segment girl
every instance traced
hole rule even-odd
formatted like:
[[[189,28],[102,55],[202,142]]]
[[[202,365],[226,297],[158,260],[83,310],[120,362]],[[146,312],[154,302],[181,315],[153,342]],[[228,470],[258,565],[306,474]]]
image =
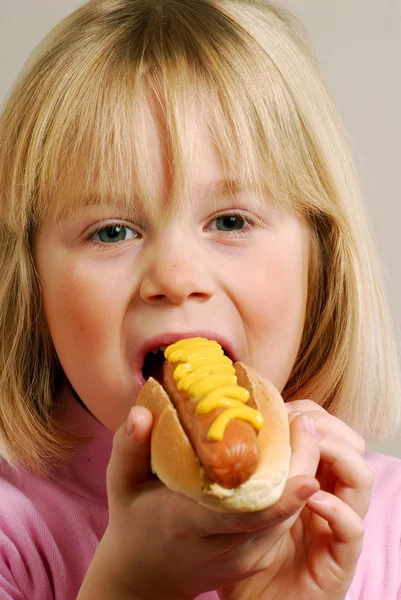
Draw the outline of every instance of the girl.
[[[401,596],[399,563],[401,479],[399,460],[366,453],[363,438],[390,432],[399,419],[399,381],[388,313],[351,162],[338,118],[296,23],[284,12],[260,0],[92,0],[60,24],[40,47],[10,97],[0,123],[0,259],[2,278],[0,301],[0,421],[3,458],[0,501],[0,599],[192,599],[389,600]],[[147,410],[133,406],[147,375],[157,375],[159,365],[152,352],[182,337],[201,335],[218,340],[233,359],[248,363],[267,375],[283,394],[289,414],[292,450],[290,478],[278,504],[255,514],[217,514],[169,491],[150,475],[148,448],[153,419]]]

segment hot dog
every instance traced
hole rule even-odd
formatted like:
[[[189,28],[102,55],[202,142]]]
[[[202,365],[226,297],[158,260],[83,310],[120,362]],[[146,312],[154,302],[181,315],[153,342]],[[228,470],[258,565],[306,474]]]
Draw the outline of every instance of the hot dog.
[[[149,408],[154,418],[151,445],[151,458],[152,470],[169,488],[186,495],[215,510],[226,511],[247,511],[260,510],[276,502],[280,497],[288,475],[290,451],[288,419],[281,396],[268,380],[256,371],[239,363],[233,364],[216,341],[199,338],[192,338],[177,342],[166,348],[162,384],[150,377],[141,391],[136,403]]]

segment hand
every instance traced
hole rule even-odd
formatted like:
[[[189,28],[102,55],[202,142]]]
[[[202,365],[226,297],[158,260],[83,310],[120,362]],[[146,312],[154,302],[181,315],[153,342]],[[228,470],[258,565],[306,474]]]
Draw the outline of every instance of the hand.
[[[157,480],[151,478],[149,463],[149,443],[152,421],[150,413],[144,407],[135,407],[130,411],[129,420],[135,425],[130,436],[123,427],[116,433],[108,473],[108,489],[110,516],[109,525],[96,553],[84,584],[88,598],[96,587],[90,582],[102,580],[113,581],[112,589],[119,590],[120,597],[191,600],[201,592],[217,588],[250,576],[273,564],[287,535],[307,500],[319,487],[314,477],[319,460],[318,441],[300,418],[295,418],[291,425],[293,452],[290,476],[282,497],[276,505],[258,513],[218,513],[201,506],[185,497],[172,492]],[[98,597],[117,598],[118,594]]]
[[[344,423],[310,400],[287,403],[290,421],[301,412],[313,419],[319,440],[321,460],[317,474],[321,490],[310,498],[288,535],[274,566],[234,586],[227,587],[219,593],[221,600],[278,600],[284,598],[288,600],[344,600],[353,578],[362,545],[364,528],[363,519],[369,507],[373,476],[363,457],[365,450],[364,440]]]

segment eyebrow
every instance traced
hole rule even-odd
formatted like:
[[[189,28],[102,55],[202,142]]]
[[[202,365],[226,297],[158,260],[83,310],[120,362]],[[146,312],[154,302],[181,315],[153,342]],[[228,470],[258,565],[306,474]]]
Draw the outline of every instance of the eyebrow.
[[[129,208],[130,212],[137,210],[141,204],[141,199],[137,195],[128,197],[123,194],[114,194],[109,192],[104,194],[92,192],[82,194],[78,197],[74,194],[71,199],[71,203],[62,203],[57,212],[59,217],[66,214],[73,215],[83,208],[98,206],[106,208],[113,205],[117,208]],[[213,198],[217,198],[225,196],[233,196],[245,190],[245,185],[234,179],[222,178],[205,184],[199,184],[199,188],[205,193]]]
[[[205,186],[211,195],[215,197],[227,195],[234,195],[244,191],[245,188],[243,184],[242,184],[236,180],[230,179],[220,179]]]
[[[109,192],[104,194],[93,192],[88,193],[75,194],[61,204],[61,211],[65,210],[74,212],[85,207],[94,207],[92,206],[106,207],[113,205],[117,207],[126,207],[129,203],[134,205],[139,201],[139,197],[128,197],[122,194],[113,194]]]
[[[104,194],[91,193],[80,195],[80,205],[85,206],[94,206],[92,205],[105,206],[112,204],[118,206],[126,206],[129,202],[134,203],[138,201],[138,197],[128,197],[122,194],[114,194],[109,192]]]
[[[115,194],[109,193],[102,195],[95,192],[84,194],[79,197],[79,202],[74,198],[72,205],[79,208],[81,206],[106,206],[110,204],[126,206],[129,203],[138,203],[141,199],[137,196],[133,196],[128,198],[122,194]],[[234,195],[244,191],[245,186],[236,180],[223,178],[206,184],[200,184],[200,187],[210,194],[215,197],[227,195]]]

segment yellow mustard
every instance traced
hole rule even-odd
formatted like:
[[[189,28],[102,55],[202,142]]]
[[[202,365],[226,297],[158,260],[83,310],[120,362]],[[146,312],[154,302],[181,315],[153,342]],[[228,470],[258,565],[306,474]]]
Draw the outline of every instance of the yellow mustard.
[[[225,410],[218,415],[208,430],[207,437],[208,441],[219,441],[223,439],[226,427],[231,420],[236,419],[247,421],[258,431],[263,427],[263,418],[261,413],[246,404],[250,396],[248,390],[238,385],[235,371],[232,361],[225,355],[221,346],[216,341],[199,337],[183,339],[167,347],[165,351],[165,358],[171,363],[176,365],[174,372],[174,378],[177,383],[177,388],[188,393],[190,400],[197,403],[195,411],[196,415],[204,414],[222,406]]]

